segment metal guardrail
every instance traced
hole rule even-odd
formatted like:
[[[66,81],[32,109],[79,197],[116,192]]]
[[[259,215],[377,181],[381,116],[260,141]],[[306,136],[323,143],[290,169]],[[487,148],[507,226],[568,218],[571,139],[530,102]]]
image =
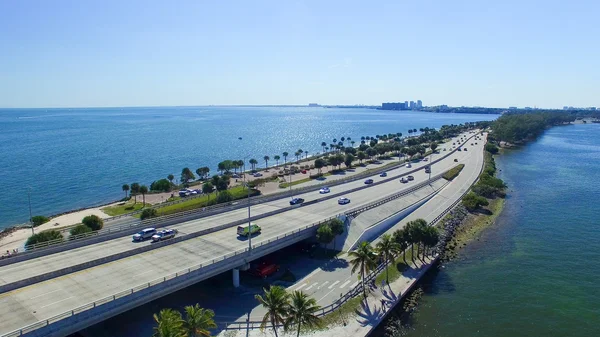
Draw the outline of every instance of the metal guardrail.
[[[165,282],[174,278],[179,277],[200,269],[239,255],[248,251],[248,248],[236,250],[232,253],[225,254],[203,263],[179,271],[134,287],[83,305],[66,312],[56,315],[44,320],[31,324],[19,329],[0,336],[1,337],[21,336],[26,333],[51,324],[65,318],[70,317],[82,312],[113,301],[120,298]],[[340,216],[342,213],[336,215],[298,229],[296,229],[261,242],[252,246],[253,250],[264,245],[275,242],[287,237],[291,237],[295,234],[299,235],[309,229],[313,228]]]

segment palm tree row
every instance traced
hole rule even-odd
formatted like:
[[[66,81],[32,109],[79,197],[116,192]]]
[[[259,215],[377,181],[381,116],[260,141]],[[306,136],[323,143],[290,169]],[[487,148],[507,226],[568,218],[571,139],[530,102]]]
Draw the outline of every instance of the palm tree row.
[[[266,309],[260,328],[264,330],[269,324],[277,337],[278,335],[278,327],[283,326],[285,332],[295,328],[299,337],[301,327],[315,327],[320,325],[320,320],[316,313],[320,308],[315,299],[310,297],[301,291],[295,291],[290,294],[282,286],[273,286],[268,289],[264,289],[264,295],[255,295],[256,300]]]
[[[193,306],[187,306],[184,308],[185,314],[185,318],[183,318],[181,313],[176,310],[167,308],[160,311],[158,315],[154,313],[153,317],[156,324],[154,330],[153,337],[207,337],[211,336],[210,330],[217,327],[214,321],[214,311],[202,308],[197,304]]]
[[[362,281],[363,295],[366,297],[365,277],[371,272],[377,268],[378,261],[382,261],[386,265],[393,261],[402,253],[405,264],[408,264],[406,260],[405,252],[410,245],[412,251],[415,244],[418,246],[417,258],[419,255],[419,247],[423,244],[423,259],[427,253],[426,249],[433,247],[437,244],[439,238],[438,229],[432,226],[428,226],[426,221],[422,219],[418,219],[408,223],[405,227],[394,232],[393,235],[388,234],[384,234],[374,248],[367,242],[361,242],[355,250],[349,253],[350,261],[352,268],[352,273],[358,272],[358,277]],[[389,283],[388,269],[386,267],[386,281]]]

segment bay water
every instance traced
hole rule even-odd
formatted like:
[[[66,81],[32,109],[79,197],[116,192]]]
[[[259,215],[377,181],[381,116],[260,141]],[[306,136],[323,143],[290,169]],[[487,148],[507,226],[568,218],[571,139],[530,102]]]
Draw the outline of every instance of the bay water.
[[[508,151],[496,158],[500,176],[509,186],[505,209],[494,226],[486,230],[479,239],[465,248],[458,259],[447,264],[425,282],[425,294],[412,317],[408,336],[600,336],[600,220],[598,209],[600,202],[600,124],[557,126],[544,133],[542,137],[522,148]]]
[[[293,107],[140,107],[136,108],[35,109],[0,109],[0,228],[29,221],[28,191],[31,195],[33,215],[52,215],[80,208],[98,205],[117,200],[124,196],[120,186],[137,182],[147,185],[170,174],[180,176],[182,168],[188,167],[195,171],[198,167],[207,166],[215,173],[218,162],[227,159],[241,159],[247,156],[257,159],[260,167],[264,167],[263,156],[271,156],[270,165],[275,164],[274,156],[289,151],[291,159],[298,148],[308,151],[310,155],[322,151],[321,142],[331,143],[334,138],[350,137],[359,145],[360,137],[400,132],[407,136],[407,130],[494,119],[498,115],[440,114],[412,111],[387,111],[361,108],[353,109]]]

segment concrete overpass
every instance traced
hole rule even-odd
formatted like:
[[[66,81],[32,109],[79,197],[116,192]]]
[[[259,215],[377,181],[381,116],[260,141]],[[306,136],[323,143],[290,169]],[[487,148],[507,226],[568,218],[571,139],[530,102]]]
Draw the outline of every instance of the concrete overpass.
[[[238,210],[188,222],[178,225],[183,240],[165,245],[78,272],[67,274],[0,294],[0,314],[4,320],[0,324],[0,333],[18,330],[7,335],[61,336],[78,330],[141,304],[222,272],[244,265],[251,260],[313,235],[319,223],[342,213],[350,207],[339,206],[335,197],[297,208],[290,209],[286,199],[270,202],[254,207],[264,214],[274,210],[286,209],[284,213],[259,220],[264,233],[254,239],[252,253],[248,253],[247,242],[236,238],[235,228],[212,229],[217,225],[245,218],[245,210]],[[48,256],[21,262],[0,268],[0,279],[6,284],[18,282],[44,272],[49,273],[92,260],[104,258],[116,252],[124,254],[151,244],[145,243],[138,245],[131,243],[129,236],[62,252]],[[389,195],[410,187],[393,180],[382,184],[348,193],[353,205],[363,205],[382,196]],[[454,158],[468,165],[474,165],[484,142],[480,142],[479,149],[468,152],[458,152],[433,166],[434,172],[442,172],[455,165]],[[427,180],[427,176],[422,170],[413,174],[416,182]],[[315,191],[302,196],[308,201],[321,197]],[[359,186],[345,186],[349,192]],[[399,168],[392,174],[400,174],[404,168]],[[354,185],[363,186],[361,180]],[[194,237],[194,232],[203,234]]]

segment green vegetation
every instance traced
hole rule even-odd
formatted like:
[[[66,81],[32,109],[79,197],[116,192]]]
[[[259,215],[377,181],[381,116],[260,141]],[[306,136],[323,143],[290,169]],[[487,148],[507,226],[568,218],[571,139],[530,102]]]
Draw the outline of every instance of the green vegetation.
[[[388,284],[398,279],[406,268],[408,268],[408,264],[405,261],[407,257],[403,254],[403,258],[398,256],[394,259],[390,265],[386,267],[384,271],[377,276],[375,280],[376,284],[380,284],[385,278]],[[413,258],[410,251],[407,251],[406,254],[409,260]]]
[[[352,267],[351,271],[353,275],[357,270],[359,273],[359,277],[362,283],[363,293],[364,297],[367,297],[365,284],[364,283],[364,279],[367,274],[372,271],[377,267],[377,256],[369,242],[361,242],[357,248],[349,253],[350,260],[349,262]]]
[[[337,308],[337,310],[328,314],[321,318],[321,323],[323,327],[328,327],[334,325],[338,325],[346,322],[347,317],[355,312],[356,308],[358,308],[362,300],[362,297],[356,297],[349,300]]]
[[[290,294],[283,287],[277,286],[273,286],[268,289],[263,289],[264,295],[255,295],[256,300],[267,310],[263,317],[261,325],[261,332],[268,326],[272,328],[276,336],[278,336],[277,325],[284,325],[284,331],[295,330],[298,337],[302,328],[316,328],[321,326],[321,322],[316,313],[321,309],[315,299],[309,297],[301,291],[295,291]]]
[[[456,166],[444,173],[442,177],[447,180],[450,181],[457,177],[464,167],[464,164],[460,164]]]
[[[33,216],[31,219],[33,226],[36,227],[41,225],[51,220],[47,217],[39,215],[36,216]]]
[[[376,251],[378,255],[382,258],[385,264],[387,264],[391,261],[395,260],[395,257],[399,254],[400,250],[400,245],[396,242],[395,242],[390,234],[384,234],[376,245]],[[389,285],[389,272],[387,267],[385,271],[386,280]]]
[[[499,152],[499,148],[494,144],[489,142],[485,144],[485,150],[492,154],[497,154]]]
[[[140,210],[144,208],[144,204],[137,204],[133,202],[125,202],[125,203],[112,206],[105,207],[101,209],[103,212],[110,216],[115,216],[124,214],[129,213]]]
[[[95,215],[91,215],[84,217],[82,220],[82,224],[83,224],[95,231],[99,230],[103,228],[103,220],[99,217]]]
[[[167,179],[162,179],[158,180],[151,183],[150,187],[150,191],[157,192],[170,192],[172,187],[172,183]]]
[[[180,181],[185,185],[187,185],[190,181],[195,179],[195,177],[193,173],[188,167],[182,169]]]
[[[217,198],[210,199],[210,193],[205,197],[201,197],[190,199],[186,201],[179,203],[157,208],[157,210],[160,214],[165,215],[171,214],[209,206],[217,203]],[[247,190],[242,186],[237,186],[228,190],[228,192],[232,198],[231,200],[235,200],[242,199],[247,197]],[[260,192],[250,188],[250,196],[260,195]]]
[[[130,190],[130,186],[127,184],[123,184],[122,187],[122,191],[126,192],[125,193],[125,199],[129,196],[127,195],[129,190]]]
[[[493,138],[498,141],[504,141],[512,143],[521,143],[525,141],[534,139],[550,126],[561,125],[574,121],[576,117],[572,114],[555,112],[537,112],[539,113],[517,114],[504,114],[491,124],[492,134]]]
[[[202,308],[197,304],[193,306],[187,306],[184,308],[185,314],[185,318],[183,318],[181,313],[173,309],[162,309],[158,315],[154,313],[153,317],[156,324],[154,331],[153,337],[167,337],[210,336],[210,330],[218,327],[214,321],[214,311]]]
[[[92,232],[92,229],[86,225],[82,224],[78,225],[69,231],[71,236]]]
[[[140,188],[139,192],[142,194],[143,198],[143,204],[145,207],[145,196],[149,191],[148,187],[144,185],[140,186]]]
[[[316,238],[318,242],[327,245],[333,241],[334,243],[334,252],[335,250],[335,237],[344,233],[344,223],[340,219],[334,218],[325,223],[321,224],[317,230]]]
[[[130,187],[130,195],[133,195],[134,197],[134,204],[137,204],[137,195],[140,191],[140,187],[139,183],[132,183]]]
[[[57,240],[64,240],[63,235],[57,230],[47,230],[33,235],[29,237],[25,244],[26,247],[32,245],[44,242],[52,241]]]
[[[472,212],[476,210],[482,206],[487,206],[489,203],[487,199],[472,192],[470,192],[465,196],[463,197],[462,202],[463,204],[467,209],[468,210]]]
[[[151,218],[154,218],[158,216],[157,214],[157,210],[152,208],[144,208],[140,215],[140,219],[143,220]]]

